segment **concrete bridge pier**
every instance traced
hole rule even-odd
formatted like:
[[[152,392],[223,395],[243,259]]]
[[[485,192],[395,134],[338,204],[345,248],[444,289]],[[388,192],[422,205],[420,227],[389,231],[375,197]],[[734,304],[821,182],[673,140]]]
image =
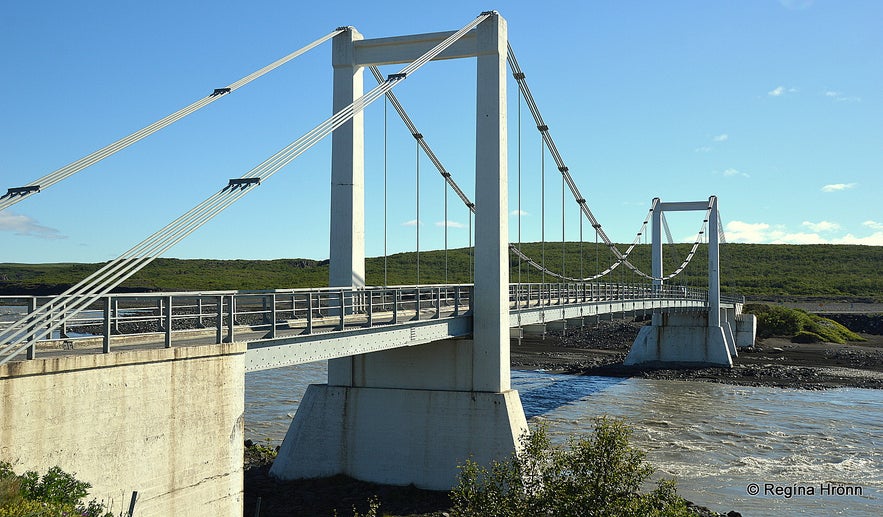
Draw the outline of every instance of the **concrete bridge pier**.
[[[448,490],[457,482],[458,466],[470,458],[484,464],[510,455],[528,429],[518,393],[510,388],[509,349],[508,208],[506,109],[506,70],[507,36],[505,19],[494,13],[438,58],[477,57],[476,172],[475,277],[473,296],[473,339],[444,341],[330,360],[327,385],[310,385],[292,422],[270,474],[282,479],[321,477],[342,473],[366,481]],[[330,286],[351,286],[364,281],[364,254],[362,198],[363,152],[361,118],[355,119],[334,132],[332,168],[332,205]],[[449,35],[444,33],[365,40],[352,29],[334,38],[335,112],[360,95],[363,66],[409,63]]]
[[[665,363],[732,367],[732,363],[730,343],[735,342],[728,325],[710,325],[708,312],[654,313],[652,324],[641,328],[624,363],[626,365]]]

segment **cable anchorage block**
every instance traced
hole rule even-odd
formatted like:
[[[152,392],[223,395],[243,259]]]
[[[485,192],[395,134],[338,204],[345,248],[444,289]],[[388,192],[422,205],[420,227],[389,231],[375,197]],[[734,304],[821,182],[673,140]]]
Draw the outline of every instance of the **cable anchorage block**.
[[[12,197],[17,196],[23,196],[27,195],[31,193],[40,193],[40,185],[30,185],[28,186],[20,187],[8,188],[6,196]]]
[[[227,87],[223,88],[215,88],[210,96],[213,97],[223,95],[231,92],[231,88]]]
[[[401,72],[399,73],[389,74],[387,77],[387,81],[398,80],[404,79],[407,77],[407,73]]]
[[[521,72],[515,72],[517,73],[513,73],[513,75],[514,79],[518,80],[522,80],[526,78],[526,77],[525,73]]]
[[[544,125],[538,125],[537,128],[539,131],[544,132],[548,131],[549,129],[548,125],[542,124]]]
[[[479,15],[482,16],[494,16],[498,15],[498,12],[494,10],[490,10],[488,11],[484,11]]]
[[[583,198],[581,198],[576,200],[578,204],[585,204],[586,202],[587,201]]]
[[[451,173],[445,171],[441,173],[444,178],[449,178],[451,177]]]
[[[419,140],[423,139],[423,135],[421,133],[417,132],[413,133],[412,132],[412,136],[417,140]]]
[[[252,177],[250,178],[238,178],[230,179],[227,187],[233,189],[240,188],[244,189],[252,185],[260,185],[260,178],[256,177]]]
[[[351,30],[353,28],[350,26],[340,26],[336,28],[335,31],[342,31],[347,32]]]
[[[569,170],[569,168],[565,166],[561,166],[557,168],[562,173],[567,173]]]

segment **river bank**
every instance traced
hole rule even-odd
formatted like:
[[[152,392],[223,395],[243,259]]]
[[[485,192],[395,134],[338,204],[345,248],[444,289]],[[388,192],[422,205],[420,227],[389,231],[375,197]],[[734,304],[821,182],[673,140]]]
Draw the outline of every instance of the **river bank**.
[[[511,363],[513,368],[528,369],[543,369],[553,372],[587,375],[706,381],[749,386],[766,386],[805,389],[821,389],[847,387],[883,389],[883,336],[865,333],[861,334],[866,341],[846,344],[826,343],[797,344],[782,338],[769,338],[757,341],[754,347],[740,349],[732,368],[694,368],[682,369],[629,367],[621,365],[643,322],[609,321],[590,327],[526,338],[520,344],[512,346]]]

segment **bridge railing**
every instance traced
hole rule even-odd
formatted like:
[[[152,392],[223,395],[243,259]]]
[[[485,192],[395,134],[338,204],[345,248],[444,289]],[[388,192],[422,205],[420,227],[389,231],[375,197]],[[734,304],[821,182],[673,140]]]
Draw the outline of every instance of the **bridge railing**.
[[[97,301],[76,315],[66,313],[64,307],[56,307],[60,319],[69,318],[60,328],[33,341],[26,351],[27,358],[35,357],[38,344],[43,351],[81,349],[107,353],[113,348],[136,346],[172,346],[173,342],[181,344],[209,344],[241,340],[250,341],[295,335],[388,325],[413,321],[456,317],[468,314],[472,307],[472,284],[440,285],[370,287],[358,289],[328,288],[255,291],[221,291],[113,294]],[[509,285],[510,307],[515,310],[551,306],[635,299],[656,299],[707,300],[707,290],[677,285],[596,283],[522,283]],[[55,297],[0,296],[0,330],[42,306],[55,303]],[[722,296],[723,303],[744,303],[744,297]]]
[[[431,285],[417,286],[371,287],[361,289],[327,288],[260,291],[222,291],[112,294],[97,301],[75,314],[67,312],[63,306],[55,308],[56,320],[66,320],[57,330],[34,339],[24,354],[29,359],[35,357],[38,344],[43,351],[81,349],[106,353],[123,346],[172,346],[173,341],[190,344],[204,344],[273,338],[281,334],[307,334],[398,323],[417,320],[461,316],[471,310],[472,285]],[[55,296],[0,296],[0,330],[6,329],[14,322],[44,306],[55,303]]]

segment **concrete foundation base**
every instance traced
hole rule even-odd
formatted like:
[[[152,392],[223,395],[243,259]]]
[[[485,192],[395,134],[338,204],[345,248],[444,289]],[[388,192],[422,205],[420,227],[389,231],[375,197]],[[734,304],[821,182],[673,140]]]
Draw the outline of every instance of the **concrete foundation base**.
[[[281,479],[313,478],[344,474],[360,480],[397,485],[413,484],[423,489],[450,490],[456,483],[459,465],[469,458],[487,466],[493,460],[503,459],[519,448],[519,439],[528,429],[517,391],[511,390],[500,393],[351,387],[320,385],[310,385],[302,401],[271,470],[271,475]]]
[[[729,326],[707,326],[707,314],[665,314],[661,317],[655,316],[653,325],[642,327],[624,363],[626,365],[633,365],[651,363],[672,363],[702,366],[719,366],[732,367],[731,355],[735,350],[732,334],[728,338],[725,334],[729,331]]]
[[[749,347],[753,346],[756,338],[757,324],[757,317],[753,314],[740,314],[736,316],[735,323],[735,344],[737,348]]]

